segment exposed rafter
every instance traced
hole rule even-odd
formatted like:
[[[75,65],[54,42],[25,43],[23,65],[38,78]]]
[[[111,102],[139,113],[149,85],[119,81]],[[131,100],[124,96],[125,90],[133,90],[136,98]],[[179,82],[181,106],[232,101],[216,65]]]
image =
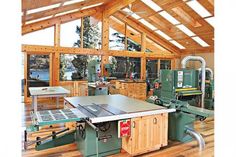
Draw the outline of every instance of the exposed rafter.
[[[93,7],[95,8],[91,8],[83,10],[77,12],[64,15],[52,18],[29,24],[22,26],[22,33],[23,35],[28,33],[43,29],[53,26],[57,23],[63,24],[64,23],[79,19],[80,18],[85,16],[89,16],[95,14],[97,12],[101,11],[100,7]]]
[[[137,0],[112,0],[112,1],[104,6],[104,15],[108,17],[109,16],[113,14],[126,6],[134,2],[135,1]]]
[[[166,41],[161,37],[159,35],[152,33],[154,32],[144,26],[140,23],[128,17],[126,17],[126,15],[120,12],[117,12],[113,15],[117,18],[122,21],[126,23],[135,29],[140,31],[141,32],[145,32],[148,37],[162,46],[166,49],[173,53],[178,54],[180,53],[180,49],[179,49]]]
[[[85,1],[84,1],[68,5],[63,6],[59,6],[59,7],[46,10],[47,11],[42,11],[26,15],[27,16],[21,18],[25,18],[25,21],[29,21],[34,20],[40,18],[42,18],[57,14],[65,12],[72,11],[76,9],[81,9],[81,8],[89,6],[103,2],[105,3],[110,0],[87,0]]]
[[[67,1],[71,1],[69,0],[21,0],[22,4],[21,2],[22,6],[22,11],[27,10],[35,9],[38,8],[47,6],[55,4],[62,3]]]

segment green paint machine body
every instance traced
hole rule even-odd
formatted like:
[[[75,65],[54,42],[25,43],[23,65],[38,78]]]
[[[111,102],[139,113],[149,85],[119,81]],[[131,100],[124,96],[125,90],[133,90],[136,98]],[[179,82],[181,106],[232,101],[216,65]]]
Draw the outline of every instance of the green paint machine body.
[[[201,105],[199,105],[202,92],[200,91],[198,75],[198,70],[188,70],[185,69],[181,70],[161,70],[161,77],[160,81],[161,85],[160,88],[154,90],[154,96],[149,97],[147,100],[148,102],[164,106],[170,108],[176,109],[176,112],[169,114],[169,124],[168,131],[169,139],[183,142],[187,141],[192,140],[192,137],[186,133],[186,129],[193,129],[193,125],[194,121],[199,120],[204,120],[208,117],[213,116],[214,112],[210,110],[197,107]]]

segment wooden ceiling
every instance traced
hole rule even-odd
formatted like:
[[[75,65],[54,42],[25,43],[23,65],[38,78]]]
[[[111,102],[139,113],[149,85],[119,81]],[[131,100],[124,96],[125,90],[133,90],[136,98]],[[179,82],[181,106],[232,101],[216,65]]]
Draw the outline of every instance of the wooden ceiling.
[[[123,34],[125,30],[121,23],[116,21],[120,21],[131,27],[127,36],[139,43],[141,42],[141,33],[145,33],[150,40],[147,43],[147,48],[153,51],[159,50],[154,44],[160,45],[170,52],[179,54],[192,53],[214,52],[214,27],[206,21],[214,16],[214,0],[138,0],[22,0],[22,35],[53,26],[57,23],[64,23],[75,20],[84,16],[92,16],[100,21],[103,12],[103,14],[110,17],[110,26]],[[195,1],[209,12],[209,16],[204,17],[199,14],[202,14],[194,10],[189,3],[197,3]],[[140,18],[134,18],[134,16],[128,16],[122,9],[127,8],[129,4],[132,4],[131,11],[137,14]],[[174,18],[179,23],[174,23],[164,16],[167,13]],[[160,10],[155,10],[150,5],[151,2],[158,6]],[[191,36],[182,29],[183,27],[187,28],[192,34]],[[195,40],[200,38],[206,45],[202,45],[198,40]],[[144,23],[143,20],[144,20],[153,26],[151,27]],[[182,46],[180,47],[173,43],[176,42]],[[142,12],[144,13],[137,13]]]

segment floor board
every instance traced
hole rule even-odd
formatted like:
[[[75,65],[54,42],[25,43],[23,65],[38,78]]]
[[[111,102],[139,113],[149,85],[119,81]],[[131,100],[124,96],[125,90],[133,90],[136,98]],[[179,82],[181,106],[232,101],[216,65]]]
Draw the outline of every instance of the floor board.
[[[157,151],[147,153],[139,156],[142,157],[210,157],[214,156],[214,118],[209,118],[202,122],[195,122],[195,130],[201,133],[204,138],[206,143],[206,147],[203,151],[199,151],[199,149],[196,141],[186,143],[182,143],[173,141],[169,141],[168,146],[164,147]],[[40,151],[34,150],[34,146],[30,146],[27,150],[23,150],[22,146],[22,156],[25,157],[78,157],[82,156],[80,152],[76,149],[76,144],[70,144],[68,145],[62,146],[46,150]],[[45,127],[36,133],[32,133],[28,135],[28,140],[34,140],[38,136],[45,136],[51,134],[52,131],[56,131],[60,130],[65,127],[61,125],[54,125],[50,129],[49,127]],[[27,125],[31,123],[30,115],[31,109],[31,105],[27,105],[22,102],[23,107],[22,114],[22,144],[23,142],[23,131]],[[124,151],[118,154],[109,157],[130,157],[130,155]],[[44,105],[39,105],[39,109],[54,109],[57,107],[52,105],[48,106]],[[59,107],[63,107],[62,103]]]

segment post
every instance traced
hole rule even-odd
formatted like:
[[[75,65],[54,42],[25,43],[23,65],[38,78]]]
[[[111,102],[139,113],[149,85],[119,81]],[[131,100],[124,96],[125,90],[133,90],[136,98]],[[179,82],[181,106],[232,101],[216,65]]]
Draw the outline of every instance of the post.
[[[52,71],[53,75],[53,84],[54,86],[59,85],[59,79],[60,63],[60,53],[57,51],[56,50],[53,56],[52,55],[53,59]],[[54,30],[54,47],[60,47],[60,25],[58,22],[56,25],[55,23]]]
[[[105,15],[104,16],[104,12],[101,14],[103,15],[102,20],[102,50],[109,50],[109,17]],[[104,54],[103,56],[102,54],[101,65],[101,75],[103,76],[107,76],[108,74],[105,70],[105,64],[108,64],[109,62],[109,56],[108,54]]]

